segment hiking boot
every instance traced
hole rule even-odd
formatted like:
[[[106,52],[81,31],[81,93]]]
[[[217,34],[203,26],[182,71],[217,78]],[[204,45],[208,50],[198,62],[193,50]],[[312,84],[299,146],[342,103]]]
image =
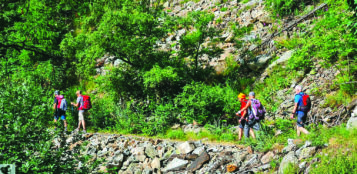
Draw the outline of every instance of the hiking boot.
[[[87,134],[86,130],[83,130],[84,135],[86,132]]]

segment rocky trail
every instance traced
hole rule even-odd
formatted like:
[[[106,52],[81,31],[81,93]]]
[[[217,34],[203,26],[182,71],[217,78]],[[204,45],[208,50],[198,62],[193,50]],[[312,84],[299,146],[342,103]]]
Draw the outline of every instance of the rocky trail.
[[[235,173],[254,173],[267,171],[273,169],[270,163],[273,160],[277,160],[283,157],[279,170],[281,174],[290,162],[297,164],[302,160],[310,157],[320,150],[321,147],[312,146],[310,141],[304,142],[297,140],[289,139],[286,147],[278,147],[271,151],[265,153],[254,151],[250,146],[246,147],[240,145],[236,145],[223,143],[213,143],[198,141],[177,141],[158,139],[145,138],[137,136],[128,136],[113,134],[90,133],[84,134],[73,133],[54,140],[57,146],[68,146],[68,151],[62,160],[66,160],[66,158],[75,153],[80,154],[80,156],[89,155],[91,159],[85,164],[79,162],[78,168],[92,163],[96,160],[105,159],[95,170],[95,172],[109,172],[113,170],[114,173],[126,173],[128,174],[137,173],[224,173],[228,172]],[[301,170],[309,170],[310,163],[301,163]]]
[[[272,149],[266,152],[255,151],[252,146],[245,146],[232,143],[208,142],[204,139],[191,141],[181,141],[165,139],[158,139],[133,135],[126,135],[102,133],[88,133],[84,134],[73,132],[69,134],[64,134],[54,139],[54,148],[59,147],[67,147],[66,155],[61,160],[66,160],[78,153],[80,157],[87,156],[91,159],[84,164],[78,161],[77,169],[87,165],[92,165],[95,161],[100,160],[99,166],[94,169],[91,173],[112,173],[135,174],[143,173],[147,174],[162,173],[245,173],[270,172],[282,174],[291,163],[297,166],[299,171],[303,173],[309,173],[314,163],[318,163],[320,159],[313,155],[322,153],[322,149],[328,147],[328,143],[322,146],[314,146],[311,141],[303,141],[300,139],[287,139],[287,146],[275,144]],[[347,129],[356,128],[357,119],[357,102],[356,100],[348,106],[351,116],[347,124]],[[183,127],[184,131],[200,131],[199,127],[187,125]]]

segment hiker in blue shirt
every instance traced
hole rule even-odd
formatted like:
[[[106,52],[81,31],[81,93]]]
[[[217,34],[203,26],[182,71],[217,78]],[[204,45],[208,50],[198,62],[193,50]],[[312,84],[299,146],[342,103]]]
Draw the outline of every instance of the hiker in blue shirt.
[[[301,132],[303,132],[305,134],[309,134],[309,132],[304,128],[307,116],[307,114],[308,110],[305,110],[299,109],[299,106],[301,106],[303,101],[302,98],[304,94],[302,91],[302,86],[298,85],[295,88],[295,93],[296,93],[294,101],[295,104],[294,107],[292,114],[290,118],[293,119],[294,119],[294,116],[297,115],[297,134],[299,137]]]

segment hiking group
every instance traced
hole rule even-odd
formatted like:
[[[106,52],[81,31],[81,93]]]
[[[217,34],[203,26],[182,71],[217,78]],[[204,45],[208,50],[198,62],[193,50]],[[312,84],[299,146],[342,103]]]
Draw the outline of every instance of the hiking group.
[[[88,110],[91,109],[91,101],[89,96],[87,95],[82,95],[82,91],[78,91],[76,92],[77,98],[76,103],[71,102],[71,105],[77,107],[78,109],[78,128],[74,131],[80,131],[80,128],[82,124],[83,129],[83,133],[86,133],[85,122],[85,116]],[[66,111],[67,111],[67,102],[63,95],[62,94],[61,96],[59,91],[55,91],[54,96],[55,94],[53,108],[55,110],[54,115],[54,122],[57,122],[60,117],[63,122],[64,122],[65,131],[67,131]]]
[[[250,91],[248,99],[246,99],[246,95],[242,93],[238,94],[238,99],[241,104],[241,108],[236,114],[238,117],[239,128],[238,139],[241,140],[243,135],[243,133],[245,137],[251,137],[255,140],[255,135],[254,130],[259,131],[261,130],[261,122],[265,117],[266,111],[264,107],[259,100],[255,98],[255,93]],[[305,129],[307,114],[311,109],[311,103],[310,99],[308,95],[302,92],[302,86],[298,85],[295,88],[294,107],[290,118],[293,119],[296,114],[297,118],[297,125],[296,123],[297,135],[300,136],[301,131],[306,134],[310,133]]]

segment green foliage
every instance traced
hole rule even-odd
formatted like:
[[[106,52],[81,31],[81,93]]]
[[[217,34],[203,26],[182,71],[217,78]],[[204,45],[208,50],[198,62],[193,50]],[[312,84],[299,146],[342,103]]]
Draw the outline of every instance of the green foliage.
[[[279,17],[279,16],[283,16],[291,14],[297,10],[299,10],[303,8],[307,3],[316,2],[318,2],[318,0],[305,0],[301,1],[295,0],[268,0],[264,2],[266,3],[268,8],[272,10],[273,15]]]
[[[178,139],[185,140],[185,134],[182,129],[178,129],[180,130],[171,130],[167,132],[167,137],[170,139]]]
[[[183,93],[179,94],[175,100],[180,106],[181,118],[190,122],[194,120],[200,123],[214,123],[218,124],[225,116],[229,117],[233,115],[235,110],[238,106],[238,102],[236,99],[236,95],[230,87],[210,86],[200,83],[193,83],[193,84],[185,86]]]

